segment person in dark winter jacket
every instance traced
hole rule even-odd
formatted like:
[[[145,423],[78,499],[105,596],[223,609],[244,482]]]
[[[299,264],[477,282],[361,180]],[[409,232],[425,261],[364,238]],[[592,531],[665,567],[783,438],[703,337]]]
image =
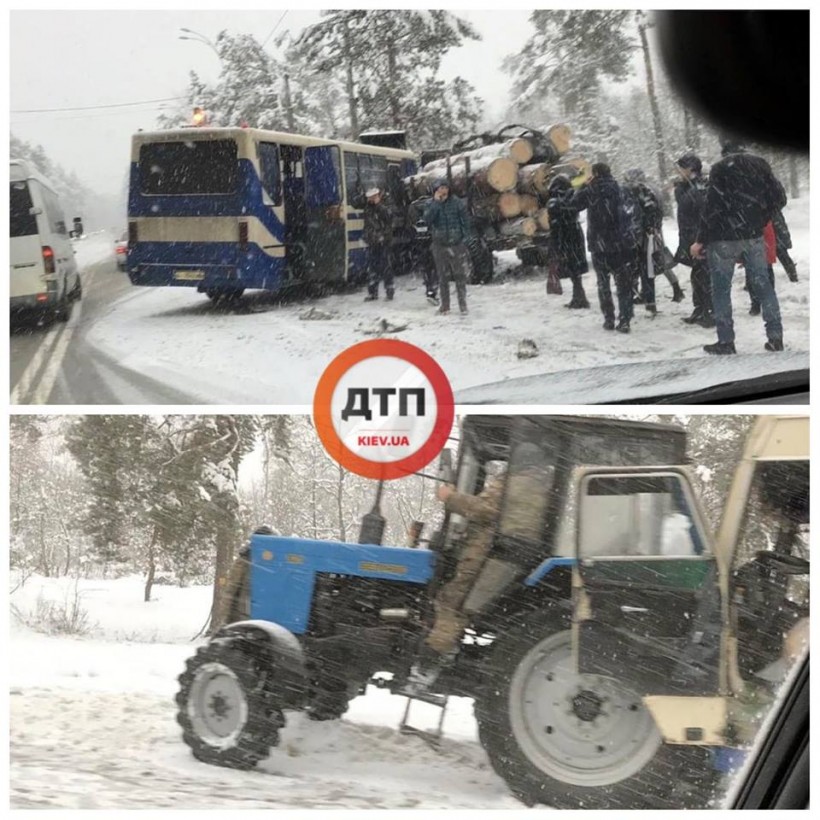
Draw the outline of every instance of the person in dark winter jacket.
[[[592,256],[592,261],[596,274],[600,307],[604,318],[604,330],[616,330],[614,309],[610,281],[610,275],[615,279],[619,310],[617,331],[628,334],[633,313],[632,293],[629,269],[626,264],[626,216],[624,211],[621,190],[606,163],[596,163],[592,165],[590,181],[574,193],[572,204],[579,211],[587,209],[587,244]]]
[[[695,259],[706,255],[711,278],[714,314],[718,339],[716,343],[704,346],[706,352],[714,355],[735,354],[735,337],[732,316],[731,285],[736,263],[740,258],[748,273],[750,290],[760,301],[767,337],[764,347],[769,351],[783,351],[783,328],[777,296],[768,278],[763,232],[766,225],[785,204],[785,192],[774,176],[768,163],[761,157],[748,153],[735,141],[723,140],[721,160],[712,165],[705,204],[695,241],[689,251]]]
[[[378,298],[379,282],[383,280],[387,300],[392,300],[394,296],[393,276],[391,261],[392,233],[392,215],[389,208],[384,204],[381,189],[373,188],[366,191],[366,203],[364,209],[364,222],[363,237],[368,249],[368,294],[364,301],[372,301]]]
[[[673,289],[673,301],[683,301],[684,295],[677,278],[665,259],[665,244],[663,238],[663,210],[660,194],[649,185],[644,170],[634,169],[625,172],[623,187],[625,204],[630,220],[630,237],[632,241],[630,256],[633,277],[637,275],[640,286],[640,300],[651,314],[656,314],[655,279],[658,273],[665,275]]]
[[[679,235],[679,243],[674,262],[691,268],[691,277],[693,313],[682,320],[688,324],[697,324],[703,327],[710,328],[715,326],[712,307],[711,282],[706,260],[702,258],[693,258],[689,250],[696,238],[706,198],[707,180],[702,173],[702,161],[695,153],[687,153],[678,158],[676,166],[681,179],[674,185],[674,194],[677,206],[677,216]]]
[[[462,200],[450,194],[447,178],[440,178],[433,184],[433,196],[424,210],[424,219],[431,232],[433,254],[439,275],[441,305],[438,313],[448,314],[450,307],[450,296],[449,279],[454,279],[461,315],[467,314],[466,283],[470,273],[472,263],[469,250],[466,244],[472,237],[472,227],[467,208]]]
[[[585,309],[590,307],[581,278],[588,270],[584,237],[577,211],[572,202],[574,193],[569,177],[559,173],[549,185],[547,206],[550,222],[550,255],[558,270],[558,277],[571,279],[573,288],[572,299],[565,307],[573,309]]]

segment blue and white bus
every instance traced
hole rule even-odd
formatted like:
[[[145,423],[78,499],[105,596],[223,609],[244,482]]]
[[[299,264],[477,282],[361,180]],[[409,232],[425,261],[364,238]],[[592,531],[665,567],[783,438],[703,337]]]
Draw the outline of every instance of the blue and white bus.
[[[396,235],[399,252],[403,241],[410,241],[413,232],[402,224],[403,178],[416,173],[416,156],[408,150],[336,141],[250,128],[183,128],[156,132],[141,132],[133,136],[130,169],[127,270],[132,284],[151,286],[167,285],[193,287],[214,299],[239,295],[246,289],[277,291],[289,285],[357,282],[367,270],[367,250],[362,238],[362,192],[371,187],[380,187],[396,205]]]

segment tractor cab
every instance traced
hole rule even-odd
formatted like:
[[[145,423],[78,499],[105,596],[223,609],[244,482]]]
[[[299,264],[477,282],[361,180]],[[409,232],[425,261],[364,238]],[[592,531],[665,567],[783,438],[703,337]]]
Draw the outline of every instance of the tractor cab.
[[[637,485],[625,472],[616,489],[611,476],[586,470],[579,485],[579,508],[615,504],[617,509],[603,515],[605,535],[584,511],[577,531],[573,638],[578,674],[610,676],[642,698],[665,745],[682,753],[695,747],[711,751],[717,768],[736,766],[739,758],[729,750],[745,748],[752,742],[779,686],[796,657],[784,658],[787,636],[807,624],[809,609],[808,561],[809,485],[808,417],[762,416],[754,423],[732,483],[717,536],[709,537],[696,501],[675,473],[642,476]],[[649,539],[658,549],[648,552],[640,546],[643,526],[652,526],[655,506],[676,516],[675,543],[690,554],[664,554],[666,537]],[[616,533],[625,514],[630,517],[636,547],[620,556],[603,555],[601,544]],[[630,502],[610,498],[631,483],[637,491]]]
[[[493,549],[465,605],[468,612],[488,614],[486,628],[491,631],[498,606],[506,611],[530,604],[547,591],[570,603],[571,567],[576,561],[573,545],[579,471],[595,464],[612,475],[609,492],[622,492],[623,498],[602,503],[603,484],[595,481],[583,491],[596,496],[597,508],[592,501],[584,505],[588,538],[600,537],[607,528],[604,520],[621,504],[621,532],[607,544],[611,556],[626,548],[635,520],[627,514],[639,494],[646,500],[647,493],[637,493],[616,477],[624,470],[634,472],[635,479],[652,465],[676,465],[670,474],[659,472],[656,479],[667,482],[669,491],[662,500],[658,492],[653,520],[658,527],[664,499],[673,491],[676,497],[692,499],[693,494],[685,478],[680,486],[675,479],[686,460],[686,433],[674,425],[592,418],[552,416],[474,416],[467,416],[463,422],[455,474],[449,478],[459,492],[471,495],[481,494],[489,473],[504,473],[504,486],[498,518],[494,523]],[[431,548],[445,557],[439,571],[446,576],[449,564],[456,560],[467,524],[461,515],[446,513],[440,530],[431,540]],[[694,549],[702,554],[704,538],[699,517]],[[645,543],[656,536],[656,531],[646,528],[640,536]],[[667,511],[674,511],[670,500]]]

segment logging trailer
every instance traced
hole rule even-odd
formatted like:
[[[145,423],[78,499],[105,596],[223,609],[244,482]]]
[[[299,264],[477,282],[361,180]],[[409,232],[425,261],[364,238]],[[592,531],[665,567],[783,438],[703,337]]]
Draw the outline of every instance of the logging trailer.
[[[508,125],[495,132],[471,136],[446,150],[429,150],[421,152],[419,172],[405,180],[409,197],[416,202],[426,200],[436,179],[446,175],[453,193],[465,199],[475,227],[475,238],[470,249],[474,268],[473,282],[489,281],[493,272],[492,252],[514,249],[524,266],[544,266],[548,265],[549,219],[546,205],[549,183],[559,172],[568,175],[575,187],[589,178],[590,164],[581,157],[569,157],[570,129],[561,123],[542,132],[524,125]]]

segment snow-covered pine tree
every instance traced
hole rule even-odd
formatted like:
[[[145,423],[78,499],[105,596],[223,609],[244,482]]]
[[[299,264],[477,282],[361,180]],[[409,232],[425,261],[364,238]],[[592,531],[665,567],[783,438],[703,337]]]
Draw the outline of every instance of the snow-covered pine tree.
[[[177,127],[189,123],[192,107],[199,106],[207,110],[211,124],[225,127],[246,124],[252,127],[283,131],[288,130],[282,95],[282,79],[285,69],[264,50],[261,44],[253,35],[245,34],[234,35],[222,30],[215,39],[214,44],[221,66],[218,82],[212,85],[205,83],[195,72],[191,71],[189,84],[184,93],[186,104],[158,117],[158,125],[164,128]]]
[[[136,488],[141,484],[144,467],[141,456],[142,417],[116,415],[112,416],[91,415],[75,417],[66,434],[66,445],[84,475],[88,489],[88,502],[85,509],[84,530],[91,538],[95,557],[104,575],[111,571],[121,571],[129,562],[132,546],[145,525],[139,514],[142,507]]]
[[[339,79],[344,85],[351,134],[354,138],[364,129],[402,129],[408,131],[410,144],[420,149],[428,139],[448,143],[474,129],[481,116],[480,101],[471,86],[460,77],[446,84],[437,75],[445,53],[466,40],[481,38],[468,22],[447,11],[399,10],[343,10],[323,12],[323,20],[303,31],[292,45],[300,60],[314,67],[317,76],[329,76]]]
[[[213,546],[214,588],[210,623],[212,629],[218,627],[222,618],[222,591],[242,535],[239,518],[238,471],[242,458],[253,449],[258,431],[258,419],[253,416],[220,416],[195,416],[185,439],[185,448],[178,460],[187,464],[196,478],[195,482],[201,501],[197,508],[197,524],[210,535],[209,540]]]
[[[598,99],[605,81],[622,82],[634,73],[632,58],[636,46],[636,26],[633,12],[613,10],[537,10],[529,17],[536,31],[526,42],[520,52],[505,59],[503,66],[513,77],[513,105],[523,113],[536,109],[548,97],[558,101],[561,118],[573,128],[573,150],[597,160],[596,152],[611,136],[611,123],[599,113]]]
[[[348,103],[345,96],[345,88],[341,72],[318,72],[314,64],[310,61],[308,52],[297,45],[297,41],[286,31],[275,40],[276,47],[283,51],[283,72],[287,72],[290,98],[289,102],[294,132],[331,139],[353,139],[353,134],[350,125]]]
[[[15,416],[11,418],[10,437],[10,566],[16,575],[12,585],[21,584],[30,573],[57,577],[77,571],[84,560],[86,544],[80,521],[85,498],[83,482],[72,459],[64,452],[62,434],[66,420],[58,417]]]

